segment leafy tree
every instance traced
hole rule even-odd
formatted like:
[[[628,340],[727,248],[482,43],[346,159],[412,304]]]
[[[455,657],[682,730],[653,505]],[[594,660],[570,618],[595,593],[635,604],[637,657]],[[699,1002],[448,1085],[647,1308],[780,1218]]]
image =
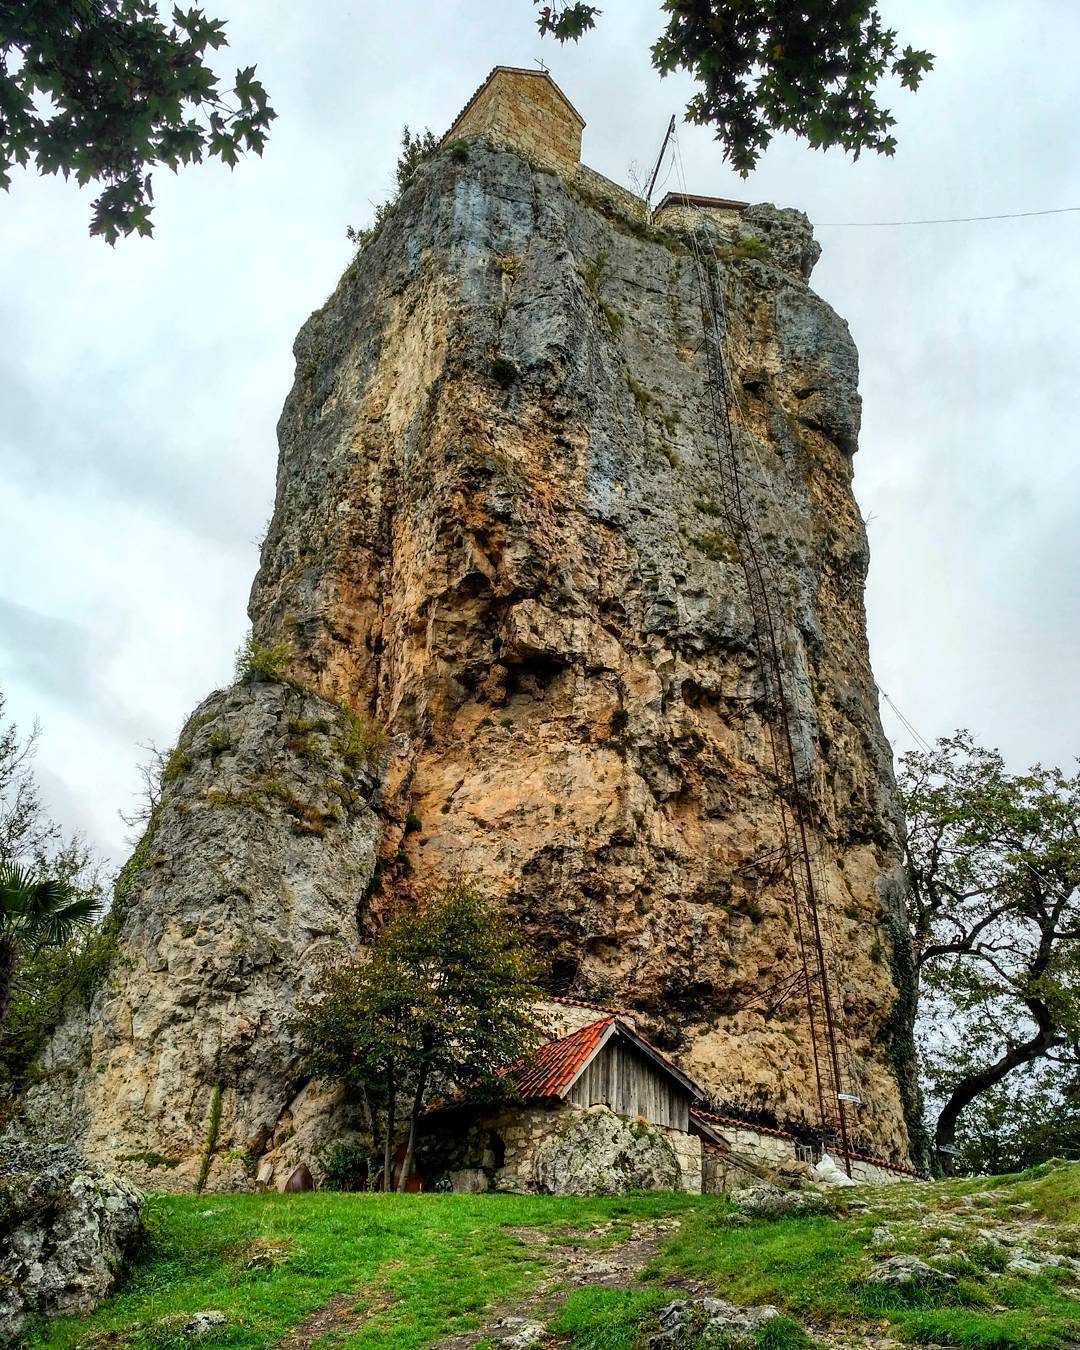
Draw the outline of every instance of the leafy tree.
[[[317,980],[313,998],[301,1004],[295,1023],[310,1071],[317,1077],[337,1079],[383,1113],[383,1187],[389,1190],[400,1099],[408,1099],[408,1144],[397,1187],[403,1191],[411,1174],[420,1118],[430,1091],[460,1088],[473,1093],[498,1092],[501,1073],[533,1049],[539,1037],[532,1009],[539,966],[503,918],[462,879],[393,919],[372,945],[369,955],[323,969]]]
[[[414,136],[407,124],[403,129],[400,152],[395,168],[396,191],[390,199],[376,205],[374,221],[371,226],[358,228],[351,226],[346,227],[346,236],[359,250],[364,248],[375,236],[391,212],[401,194],[410,183],[420,165],[435,154],[439,146],[439,139],[428,129]]]
[[[1076,1070],[1043,1064],[1015,1071],[1006,1082],[997,1085],[979,1096],[961,1116],[957,1127],[958,1169],[967,1172],[997,1174],[1022,1170],[1057,1157],[1080,1161],[1080,1077]]]
[[[17,1090],[47,1031],[59,1018],[65,999],[77,988],[89,987],[95,978],[98,935],[78,916],[96,909],[101,902],[100,865],[79,836],[66,837],[45,813],[32,769],[39,733],[37,725],[24,737],[15,724],[5,719],[5,697],[0,689],[0,1105]],[[22,882],[34,887],[50,882],[58,894],[26,894]],[[76,905],[73,924],[57,922],[68,905]],[[62,945],[47,943],[50,928]]]
[[[227,46],[223,21],[208,18],[202,10],[173,8],[171,27],[162,22],[155,0],[65,0],[61,3],[40,3],[35,0],[0,0],[0,187],[10,188],[12,166],[35,164],[40,173],[73,175],[82,187],[93,181],[103,187],[92,207],[91,234],[100,234],[112,245],[121,234],[152,234],[152,169],[159,164],[173,170],[215,155],[233,168],[245,149],[261,155],[274,114],[253,66],[237,70],[232,88],[224,91],[203,58],[208,50]]]
[[[857,158],[864,149],[892,156],[898,143],[890,133],[896,119],[877,99],[878,86],[891,75],[914,92],[934,63],[930,53],[906,46],[900,51],[896,31],[884,26],[875,0],[688,0],[663,0],[668,24],[651,50],[653,64],[662,76],[681,69],[691,74],[701,88],[686,105],[686,121],[714,127],[726,159],[745,178],[777,131],[792,132],[820,150],[838,145]],[[576,40],[594,26],[601,9],[589,3],[544,4],[537,22],[541,35],[551,34],[559,41]]]
[[[907,862],[911,886],[911,927],[921,985],[924,1057],[931,1096],[940,1103],[934,1138],[947,1171],[961,1116],[974,1103],[1022,1069],[1040,1062],[1080,1066],[1080,776],[1037,765],[1024,774],[1009,774],[999,753],[981,748],[963,731],[938,741],[932,752],[913,752],[902,758],[901,789],[908,818]]]
[[[10,1004],[15,972],[20,953],[34,954],[45,949],[63,947],[78,929],[86,925],[94,914],[94,897],[75,894],[61,881],[36,875],[30,871],[9,863],[0,865],[0,1029],[4,1024]]]

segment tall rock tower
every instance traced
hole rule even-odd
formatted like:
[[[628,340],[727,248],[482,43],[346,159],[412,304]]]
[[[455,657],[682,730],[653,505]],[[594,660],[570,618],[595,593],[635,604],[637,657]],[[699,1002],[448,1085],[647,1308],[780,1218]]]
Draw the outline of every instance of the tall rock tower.
[[[207,699],[188,723],[170,765],[161,806],[120,887],[118,955],[106,986],[55,1035],[27,1112],[54,1128],[65,1112],[89,1151],[159,1187],[191,1185],[205,1154],[212,1185],[243,1184],[245,1166],[288,1166],[318,1147],[343,1109],[333,1093],[303,1079],[285,1021],[321,956],[362,946],[389,911],[464,868],[549,956],[552,991],[634,1008],[651,1035],[722,1103],[809,1128],[845,1126],[852,1145],[907,1162],[916,1118],[899,812],[868,659],[863,604],[868,545],[850,485],[859,424],[856,353],[846,325],[806,284],[819,251],[800,212],[679,195],[655,211],[578,162],[582,120],[546,74],[497,68],[296,339],[296,377],[280,420],[277,501],[249,606],[257,642],[290,653],[285,680],[253,677]]]

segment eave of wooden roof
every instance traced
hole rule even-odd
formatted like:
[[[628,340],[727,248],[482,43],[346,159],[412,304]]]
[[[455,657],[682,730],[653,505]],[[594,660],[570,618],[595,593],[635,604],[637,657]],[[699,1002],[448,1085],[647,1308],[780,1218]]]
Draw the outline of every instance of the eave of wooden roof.
[[[713,209],[744,210],[749,206],[748,202],[709,196],[671,192],[669,190],[656,208],[656,213],[668,206],[691,206],[707,209]]]
[[[544,1043],[528,1063],[510,1072],[509,1078],[521,1100],[563,1100],[586,1069],[614,1036],[624,1039],[666,1077],[674,1081],[695,1101],[703,1095],[701,1087],[630,1025],[616,1016],[609,1015],[566,1035]]]

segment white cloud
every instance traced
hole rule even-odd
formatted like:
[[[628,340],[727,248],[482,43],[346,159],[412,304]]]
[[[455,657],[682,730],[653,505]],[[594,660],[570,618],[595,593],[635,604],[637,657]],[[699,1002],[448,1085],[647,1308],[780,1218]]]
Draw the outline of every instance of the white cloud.
[[[21,177],[0,206],[3,329],[0,522],[8,548],[0,588],[0,673],[18,718],[43,717],[42,781],[56,812],[118,854],[125,832],[115,815],[136,788],[137,741],[169,742],[194,704],[228,676],[274,488],[274,426],[292,374],[291,342],[301,321],[328,296],[349,256],[344,226],[363,223],[390,189],[402,123],[444,129],[492,65],[543,58],[586,120],[585,161],[624,182],[630,162],[650,164],[669,116],[691,92],[682,76],[659,81],[647,58],[661,18],[653,2],[611,7],[592,36],[564,50],[534,38],[532,5],[488,0],[460,6],[408,0],[390,9],[337,2],[303,8],[277,0],[221,0],[231,43],[219,65],[257,63],[279,114],[264,159],[157,176],[157,239],[107,246],[86,237],[89,196],[61,182]],[[1076,698],[1078,540],[1073,412],[1080,343],[1073,315],[1080,273],[1075,216],[877,231],[824,228],[816,286],[850,322],[862,356],[865,421],[855,487],[871,525],[870,629],[880,683],[927,737],[964,723],[1020,765],[1036,758],[1066,762],[1080,746],[1080,706]],[[1080,36],[1080,11],[1058,0],[1019,9],[1007,0],[893,3],[884,6],[905,39],[938,52],[938,67],[917,97],[897,92],[898,157],[849,160],[780,140],[745,185],[723,166],[708,131],[679,124],[689,189],[801,207],[816,221],[903,219],[1080,204],[1073,51]]]

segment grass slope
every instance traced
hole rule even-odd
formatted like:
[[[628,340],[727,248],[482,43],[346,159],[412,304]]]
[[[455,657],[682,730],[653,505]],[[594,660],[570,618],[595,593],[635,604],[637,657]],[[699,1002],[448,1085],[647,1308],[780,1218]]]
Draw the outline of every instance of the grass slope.
[[[89,1317],[67,1318],[37,1327],[25,1344],[44,1347],[146,1347],[160,1350],[194,1343],[182,1334],[183,1315],[213,1308],[226,1312],[229,1324],[196,1341],[197,1346],[270,1347],[334,1297],[367,1313],[363,1320],[317,1344],[384,1350],[429,1346],[440,1336],[482,1325],[484,1308],[526,1300],[544,1276],[543,1253],[512,1230],[540,1229],[599,1248],[618,1244],[637,1222],[676,1216],[680,1222],[632,1289],[585,1286],[572,1290],[548,1325],[561,1344],[580,1350],[633,1350],[655,1309],[679,1294],[663,1287],[694,1282],[740,1304],[773,1303],[788,1315],[749,1343],[751,1350],[798,1350],[812,1331],[995,1350],[1047,1350],[1080,1342],[1080,1166],[1045,1166],[1015,1176],[835,1193],[828,1214],[750,1220],[725,1198],[642,1195],[613,1200],[499,1196],[381,1196],[340,1194],[155,1197],[149,1203],[150,1238],[147,1253],[122,1290]],[[865,1281],[874,1260],[912,1252],[956,1279],[937,1290],[886,1290]],[[1019,1258],[1038,1270],[1007,1269]]]

